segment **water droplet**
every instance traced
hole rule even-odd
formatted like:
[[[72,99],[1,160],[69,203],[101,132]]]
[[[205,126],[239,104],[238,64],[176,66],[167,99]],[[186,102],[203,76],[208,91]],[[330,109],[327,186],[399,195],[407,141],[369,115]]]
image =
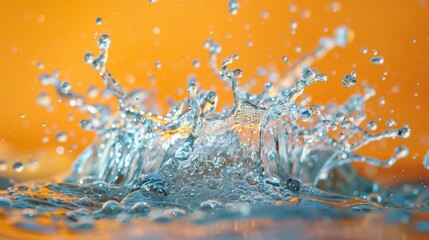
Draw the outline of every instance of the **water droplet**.
[[[68,94],[70,92],[72,85],[68,82],[62,82],[60,86],[60,89],[63,94]]]
[[[43,62],[39,62],[37,63],[37,67],[39,70],[43,70],[45,66]]]
[[[87,89],[87,93],[89,98],[96,98],[98,96],[99,92],[97,86],[93,85],[91,86]]]
[[[24,169],[24,164],[18,161],[19,162],[15,162],[13,165],[13,167],[14,171],[18,172],[22,172]]]
[[[310,81],[316,78],[317,74],[316,70],[315,70],[311,68],[305,68],[303,71],[302,75],[303,79],[308,80],[306,81]]]
[[[264,11],[261,12],[261,15],[262,19],[266,20],[266,18],[267,20],[270,16],[269,12],[264,10]]]
[[[23,119],[27,116],[23,113],[21,115],[20,113],[20,118]]]
[[[374,121],[370,121],[368,124],[368,129],[372,131],[375,131],[376,130],[378,126],[376,122]]]
[[[341,128],[345,129],[349,129],[351,125],[351,123],[346,119],[344,119],[341,123]]]
[[[297,5],[293,4],[290,4],[288,7],[288,9],[290,13],[294,13],[298,11],[298,9]]]
[[[296,31],[298,27],[298,22],[295,20],[291,20],[290,25],[291,34],[294,35],[296,34]]]
[[[229,13],[232,15],[236,15],[238,13],[239,5],[235,0],[229,0],[228,6],[229,8]]]
[[[284,54],[281,58],[283,62],[285,62],[287,64],[291,63],[290,62],[287,56],[285,55]]]
[[[333,1],[333,2],[329,4],[329,7],[331,11],[335,13],[341,10],[341,3],[337,2],[338,1]]]
[[[196,60],[193,60],[192,64],[194,68],[199,68],[200,66],[201,65],[199,60],[195,59]]]
[[[404,127],[398,130],[398,133],[399,137],[404,138],[408,138],[411,134],[411,130],[406,124]]]
[[[100,36],[98,42],[98,46],[100,50],[106,50],[110,47],[111,41],[109,35],[103,34],[101,35]]]
[[[386,124],[389,128],[390,127],[396,126],[396,122],[392,119],[388,119],[390,120],[387,120]]]
[[[356,71],[355,73],[354,71],[349,74],[348,74],[343,77],[342,82],[343,86],[347,88],[353,87],[356,83]]]
[[[59,156],[60,155],[64,154],[65,150],[63,146],[59,146],[56,148],[56,152]]]
[[[5,171],[7,169],[8,165],[7,161],[3,160],[0,160],[0,171]]]
[[[362,48],[361,51],[362,54],[367,54],[368,50],[366,48]]]
[[[241,78],[243,74],[243,71],[240,69],[235,69],[233,72],[234,76],[237,78]]]
[[[382,57],[375,57],[370,60],[371,62],[371,63],[375,64],[380,65],[384,63],[384,58]]]
[[[105,214],[111,215],[112,214],[117,214],[121,212],[122,211],[122,207],[117,201],[113,200],[110,200],[106,202],[102,205],[101,211]]]
[[[55,138],[58,142],[66,142],[68,137],[67,134],[61,131],[60,131],[56,133]]]
[[[159,27],[157,26],[153,27],[153,31],[152,29],[153,34],[157,35],[160,34],[160,30],[161,31]]]
[[[97,26],[98,25],[101,25],[102,23],[102,18],[101,17],[97,17],[95,22]]]
[[[156,61],[154,65],[155,67],[155,68],[159,69],[163,66],[162,65],[160,61]]]
[[[307,19],[310,18],[311,14],[311,11],[308,9],[304,9],[301,13],[301,15],[303,19]]]
[[[51,99],[49,95],[50,94],[44,93],[46,92],[42,92],[37,96],[36,101],[37,103],[42,106],[47,107],[51,104]]]
[[[84,62],[87,64],[92,64],[94,60],[94,57],[92,52],[87,52],[84,56]]]

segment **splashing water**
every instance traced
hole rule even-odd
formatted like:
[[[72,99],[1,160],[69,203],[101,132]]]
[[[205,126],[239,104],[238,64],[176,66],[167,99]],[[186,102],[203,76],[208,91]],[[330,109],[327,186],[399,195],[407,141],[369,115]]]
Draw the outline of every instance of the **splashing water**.
[[[290,66],[290,71],[276,81],[266,83],[264,89],[256,94],[249,92],[250,85],[238,81],[243,75],[242,69],[231,69],[232,63],[240,58],[237,54],[229,56],[219,64],[220,45],[210,38],[203,45],[209,52],[209,64],[214,74],[231,89],[234,98],[232,106],[217,112],[218,96],[214,91],[207,91],[198,85],[195,78],[190,78],[187,85],[188,97],[178,102],[164,115],[153,114],[154,105],[147,90],[125,92],[107,68],[109,46],[113,43],[108,35],[100,35],[98,42],[99,55],[89,52],[84,55],[84,62],[98,71],[108,90],[119,101],[118,109],[111,109],[108,105],[88,103],[87,98],[73,91],[71,83],[59,80],[58,74],[40,76],[41,84],[54,86],[60,99],[72,107],[89,114],[89,118],[80,122],[81,127],[97,133],[93,143],[78,157],[72,168],[72,174],[62,183],[38,183],[31,187],[19,185],[0,192],[0,210],[18,218],[12,221],[16,228],[49,234],[62,228],[58,225],[47,226],[31,219],[49,219],[52,215],[64,222],[66,227],[74,232],[94,229],[94,220],[104,218],[126,222],[133,218],[148,218],[154,221],[169,221],[182,217],[195,222],[204,223],[228,218],[277,217],[285,218],[294,216],[307,217],[314,213],[304,211],[296,213],[291,204],[320,210],[331,209],[323,215],[331,217],[354,217],[355,212],[379,211],[388,206],[414,207],[412,209],[428,209],[428,195],[420,190],[413,190],[413,195],[424,194],[413,202],[388,198],[390,192],[379,191],[377,184],[361,177],[350,163],[363,162],[376,166],[389,167],[408,154],[408,148],[399,146],[387,161],[357,154],[357,150],[372,142],[388,138],[409,138],[411,131],[407,125],[397,129],[389,129],[376,134],[368,132],[377,130],[377,123],[370,121],[366,128],[362,126],[365,119],[365,102],[376,94],[372,88],[366,88],[363,94],[351,96],[345,103],[326,106],[309,105],[295,101],[309,85],[327,81],[328,76],[309,66],[337,46],[346,46],[350,29],[339,27],[334,37],[322,38],[314,51],[292,64],[285,55],[281,60]],[[356,82],[356,73],[352,72],[342,79],[344,87],[352,87]],[[41,92],[37,100],[40,105],[50,106],[50,97]],[[65,132],[58,132],[55,137],[60,143],[68,140]],[[237,14],[238,4],[230,0],[230,13]],[[88,98],[94,98],[98,93],[95,87],[88,89]],[[17,171],[23,171],[24,165],[18,161],[12,167]],[[7,163],[0,161],[0,171],[7,168]],[[281,215],[275,214],[278,205],[282,206]],[[199,67],[199,60],[194,60],[194,67]],[[296,24],[292,24],[291,29],[296,31]],[[410,210],[400,213],[408,214]]]

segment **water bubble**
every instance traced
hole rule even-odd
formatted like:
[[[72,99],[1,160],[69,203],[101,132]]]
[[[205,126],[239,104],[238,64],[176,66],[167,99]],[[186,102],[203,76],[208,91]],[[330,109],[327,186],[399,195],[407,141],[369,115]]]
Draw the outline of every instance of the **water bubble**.
[[[262,19],[266,20],[267,19],[268,19],[270,15],[268,11],[265,10],[261,12],[261,15]]]
[[[375,64],[380,65],[384,63],[384,58],[382,57],[375,57],[370,60],[371,62],[371,63]]]
[[[29,188],[25,185],[19,185],[18,188],[19,191],[27,191],[28,189]]]
[[[368,50],[366,48],[362,48],[361,51],[362,54],[367,54]]]
[[[193,60],[192,64],[194,68],[199,68],[200,66],[201,65],[199,60],[195,59],[196,60]]]
[[[154,64],[155,68],[159,69],[163,66],[162,65],[160,61],[156,61]]]
[[[234,76],[237,78],[241,78],[243,74],[243,71],[240,69],[235,69],[233,72]]]
[[[211,39],[207,40],[206,40],[203,45],[204,47],[205,48],[209,50],[210,54],[216,55],[220,53],[221,51],[221,46],[213,40]]]
[[[349,74],[348,74],[343,77],[342,82],[343,86],[347,88],[353,87],[356,83],[356,71],[355,73],[354,71]]]
[[[386,124],[389,128],[390,127],[396,126],[396,122],[392,119],[388,119],[390,120],[387,120]]]
[[[335,13],[341,10],[341,3],[337,2],[338,1],[333,1],[333,2],[329,4],[329,9],[333,12]]]
[[[102,23],[102,18],[101,17],[97,17],[95,21],[96,25],[101,25]]]
[[[296,4],[289,4],[288,9],[290,13],[294,13],[298,11],[298,8]]]
[[[18,172],[22,172],[24,169],[24,164],[21,162],[18,161],[14,163],[12,167],[13,167],[14,171]]]
[[[110,200],[106,202],[102,205],[101,211],[105,214],[111,215],[120,213],[122,211],[122,207],[119,202],[118,202],[114,200]]]
[[[229,8],[229,13],[232,15],[236,15],[238,13],[239,5],[235,0],[229,0],[228,6]]]
[[[340,123],[341,128],[345,129],[349,129],[351,125],[350,121],[349,121],[346,119],[344,119],[341,123],[341,125]]]
[[[291,20],[290,25],[291,34],[293,35],[296,34],[296,31],[298,27],[298,22],[295,20]]]
[[[378,54],[378,51],[375,49],[372,50],[372,55],[375,56],[379,55]]]
[[[209,211],[220,208],[221,206],[222,208],[222,203],[216,200],[209,200],[202,202],[200,205],[200,209],[204,211]]]
[[[152,30],[153,34],[157,35],[160,34],[161,29],[159,28],[161,27],[156,26],[152,28],[154,29]]]
[[[68,137],[67,134],[61,131],[60,131],[56,133],[55,138],[58,142],[66,142]]]
[[[109,35],[103,34],[101,35],[100,36],[98,41],[98,45],[99,49],[103,50],[107,50],[110,46],[111,42]]]
[[[20,118],[23,119],[27,116],[23,113],[21,115],[20,113]]]
[[[51,98],[48,93],[42,92],[37,96],[36,101],[37,103],[42,106],[47,107],[51,104]]]
[[[149,213],[150,209],[150,207],[148,203],[144,202],[139,202],[135,203],[132,207],[131,210],[136,213]]]
[[[299,192],[302,184],[299,180],[290,178],[286,181],[286,185],[285,187],[293,192]]]
[[[306,68],[304,69],[302,74],[304,79],[310,81],[317,77],[317,71],[311,68]]]
[[[39,70],[43,70],[45,66],[43,62],[37,62],[37,67]]]
[[[90,86],[87,90],[87,94],[89,98],[96,98],[98,96],[99,92],[97,86],[94,85]]]
[[[64,94],[68,94],[70,92],[72,85],[68,82],[64,82],[62,83],[61,83],[60,87],[60,91]]]
[[[291,63],[290,62],[287,56],[285,55],[284,54],[281,58],[281,60],[287,64]]]
[[[376,130],[378,126],[376,122],[374,121],[370,121],[368,124],[368,129],[372,131],[375,131]]]
[[[64,154],[65,150],[63,146],[59,146],[56,148],[56,152],[59,156],[60,155]]]
[[[92,64],[94,60],[94,57],[92,52],[87,52],[84,56],[84,62],[87,64]]]
[[[411,130],[406,124],[404,127],[398,130],[398,133],[399,137],[404,138],[408,138],[411,134]]]
[[[0,160],[0,171],[4,171],[8,168],[8,164],[7,161],[3,160]]]
[[[325,82],[329,79],[328,78],[326,74],[320,74],[317,76],[320,81]]]
[[[308,9],[304,9],[301,13],[302,18],[306,19],[310,18],[311,14],[311,11]]]

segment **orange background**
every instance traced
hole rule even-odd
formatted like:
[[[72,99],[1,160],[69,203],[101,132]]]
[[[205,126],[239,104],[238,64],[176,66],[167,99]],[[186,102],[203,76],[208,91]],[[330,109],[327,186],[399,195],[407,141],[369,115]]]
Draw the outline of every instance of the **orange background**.
[[[314,65],[319,71],[328,74],[328,83],[319,83],[309,88],[306,93],[312,96],[312,103],[325,103],[329,101],[344,102],[349,95],[363,91],[363,83],[375,88],[379,94],[367,104],[369,120],[375,120],[380,116],[379,129],[384,129],[386,120],[393,117],[400,127],[408,123],[412,130],[411,138],[382,141],[362,150],[366,154],[385,159],[389,158],[397,145],[407,145],[410,149],[409,157],[400,161],[391,169],[381,169],[360,165],[360,170],[371,178],[390,184],[410,181],[429,182],[429,172],[422,166],[422,159],[429,147],[428,98],[429,9],[425,1],[350,1],[336,2],[339,7],[333,12],[332,1],[262,1],[238,0],[240,8],[236,17],[228,14],[228,0],[195,1],[179,0],[160,0],[154,4],[146,0],[126,1],[0,1],[0,120],[0,159],[8,160],[9,170],[0,172],[0,176],[13,176],[19,180],[42,179],[67,170],[74,159],[91,140],[93,134],[80,129],[77,122],[85,116],[60,103],[56,103],[53,88],[41,86],[37,77],[42,73],[52,73],[55,68],[61,71],[60,79],[72,82],[74,91],[84,93],[90,84],[103,85],[98,73],[83,63],[83,54],[89,50],[97,52],[95,32],[109,34],[112,39],[108,68],[122,86],[128,89],[140,86],[156,89],[158,98],[165,108],[167,97],[171,96],[176,100],[183,97],[176,90],[185,86],[188,75],[194,72],[203,88],[215,88],[221,94],[221,103],[229,103],[231,95],[209,70],[207,63],[207,51],[201,46],[204,40],[212,38],[222,45],[222,58],[233,53],[240,53],[240,60],[233,65],[242,68],[245,73],[241,81],[255,77],[261,86],[266,80],[256,74],[256,68],[260,66],[284,72],[288,68],[280,59],[285,53],[293,63],[303,53],[313,51],[321,36],[331,36],[336,26],[345,25],[354,31],[354,41],[345,48],[338,48]],[[34,100],[41,90],[52,93],[55,110],[49,113]],[[9,168],[18,158],[25,163],[31,160],[37,160],[39,168],[35,170],[28,167],[21,173],[15,175]],[[341,77],[356,70],[359,84],[348,90],[341,85]],[[369,63],[372,49],[376,49],[385,60],[383,66]],[[69,133],[67,143],[57,143],[53,137],[58,129]],[[290,23],[292,19],[299,23],[296,35],[290,34]],[[60,145],[66,148],[64,155],[56,155],[55,148]],[[194,59],[200,59],[201,66],[198,70],[191,66]],[[383,107],[376,102],[381,96],[387,100]],[[99,26],[94,23],[97,17],[103,17],[103,23]],[[153,65],[158,59],[163,64],[159,70]],[[36,66],[40,60],[46,67],[41,71]],[[291,4],[296,4],[297,12],[289,11]],[[66,119],[71,112],[75,117],[74,122]],[[312,13],[308,19],[302,16],[303,11]],[[44,143],[40,140],[47,135],[51,141]],[[365,46],[369,52],[365,55],[359,51]],[[153,34],[154,27],[159,27],[161,33]],[[302,53],[295,53],[296,46],[302,47]],[[152,84],[147,78],[153,75],[156,81]],[[263,10],[269,14],[269,18],[262,18]],[[381,79],[385,70],[388,74],[385,81]],[[248,46],[247,41],[252,41],[254,46]],[[47,126],[42,128],[42,122],[46,122]]]

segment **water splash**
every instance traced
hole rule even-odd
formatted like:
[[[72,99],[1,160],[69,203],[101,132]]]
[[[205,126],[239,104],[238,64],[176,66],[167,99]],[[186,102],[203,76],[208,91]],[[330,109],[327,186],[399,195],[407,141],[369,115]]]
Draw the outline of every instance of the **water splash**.
[[[101,218],[114,218],[124,222],[132,218],[148,217],[157,221],[171,220],[183,216],[188,216],[197,221],[206,221],[213,212],[227,212],[235,208],[252,213],[247,217],[257,216],[257,206],[266,206],[295,204],[320,208],[331,206],[347,210],[341,213],[347,215],[350,211],[379,210],[384,208],[380,203],[388,203],[388,198],[373,195],[377,191],[378,185],[365,179],[358,174],[350,163],[361,162],[377,166],[390,167],[398,160],[407,156],[408,148],[401,146],[396,148],[390,159],[382,160],[360,155],[355,152],[369,143],[389,138],[408,138],[411,132],[408,126],[370,134],[378,128],[375,122],[368,123],[367,128],[362,126],[366,118],[365,104],[376,92],[367,86],[364,93],[351,96],[345,103],[325,106],[308,105],[306,101],[296,101],[308,86],[328,81],[328,76],[309,66],[337,46],[344,47],[353,35],[347,27],[339,27],[334,36],[322,38],[314,51],[291,63],[285,55],[281,60],[290,66],[289,71],[276,80],[268,82],[260,93],[251,93],[250,84],[238,82],[243,76],[243,70],[230,67],[239,59],[239,54],[233,54],[220,61],[221,46],[211,38],[202,45],[209,51],[209,66],[220,81],[230,88],[234,100],[231,106],[217,112],[218,96],[214,91],[208,91],[199,86],[195,78],[190,78],[187,85],[188,96],[177,103],[164,115],[153,113],[156,108],[148,90],[137,90],[125,92],[109,71],[107,67],[109,48],[112,43],[108,35],[102,34],[98,41],[98,55],[89,52],[84,55],[84,61],[99,73],[109,93],[118,100],[118,108],[114,109],[103,103],[90,103],[86,97],[74,92],[71,83],[60,81],[58,73],[40,75],[41,84],[54,86],[61,101],[76,109],[89,115],[88,119],[79,122],[84,129],[96,132],[95,140],[75,161],[71,174],[64,183],[43,183],[30,187],[22,185],[12,187],[0,195],[0,209],[36,209],[21,213],[27,216],[48,217],[53,208],[63,215],[69,229],[80,231],[94,228],[93,220]],[[56,230],[41,227],[32,223],[18,221],[18,227],[40,232]],[[346,87],[351,87],[357,80],[353,71],[342,80]],[[39,95],[38,101],[40,105],[51,106],[45,95]],[[92,86],[88,91],[88,99],[98,96],[98,90]],[[67,141],[67,135],[61,132],[55,136],[59,142]],[[15,163],[13,167],[16,171],[23,169],[24,165]],[[331,194],[319,189],[337,193]]]
[[[410,131],[407,126],[396,130],[390,129],[378,134],[369,133],[359,125],[365,120],[364,103],[376,93],[373,89],[367,88],[364,94],[351,97],[344,105],[331,105],[328,111],[323,111],[324,107],[314,105],[306,106],[296,102],[306,87],[317,82],[327,81],[327,76],[312,68],[305,67],[323,56],[335,46],[344,46],[350,34],[346,28],[340,27],[333,38],[323,38],[314,52],[305,56],[291,66],[291,71],[276,82],[267,83],[263,91],[256,94],[251,93],[248,86],[239,84],[238,79],[242,77],[241,69],[229,69],[233,62],[239,59],[239,55],[235,54],[227,57],[219,67],[217,58],[221,51],[221,46],[213,40],[207,40],[203,45],[210,52],[209,63],[213,71],[232,91],[234,98],[233,106],[216,113],[217,95],[212,91],[206,91],[199,87],[193,78],[188,83],[188,97],[174,105],[165,116],[155,115],[148,111],[144,101],[134,102],[135,95],[148,95],[143,91],[126,94],[107,69],[108,52],[111,42],[109,35],[101,35],[98,42],[99,54],[96,58],[90,52],[84,55],[84,61],[99,72],[107,87],[117,99],[119,103],[118,112],[114,112],[106,106],[100,104],[94,105],[88,104],[84,97],[73,92],[69,83],[60,81],[56,76],[42,75],[41,83],[54,85],[60,97],[68,101],[69,105],[90,114],[90,119],[81,121],[81,125],[84,129],[96,131],[97,136],[94,142],[78,159],[75,163],[70,181],[76,181],[81,177],[92,176],[108,183],[123,184],[127,185],[142,175],[157,171],[165,178],[169,187],[207,178],[243,180],[252,185],[266,182],[279,184],[292,178],[317,186],[322,181],[326,181],[330,172],[337,167],[346,165],[354,161],[363,162],[378,166],[391,166],[400,158],[405,157],[407,152],[405,147],[398,148],[387,162],[355,154],[356,150],[372,142],[385,138],[408,137]],[[343,82],[347,88],[355,84],[356,73],[352,73],[344,77]],[[329,131],[340,131],[337,138],[329,136]],[[355,182],[353,178],[343,180],[349,183]],[[288,63],[287,56],[281,59]]]

